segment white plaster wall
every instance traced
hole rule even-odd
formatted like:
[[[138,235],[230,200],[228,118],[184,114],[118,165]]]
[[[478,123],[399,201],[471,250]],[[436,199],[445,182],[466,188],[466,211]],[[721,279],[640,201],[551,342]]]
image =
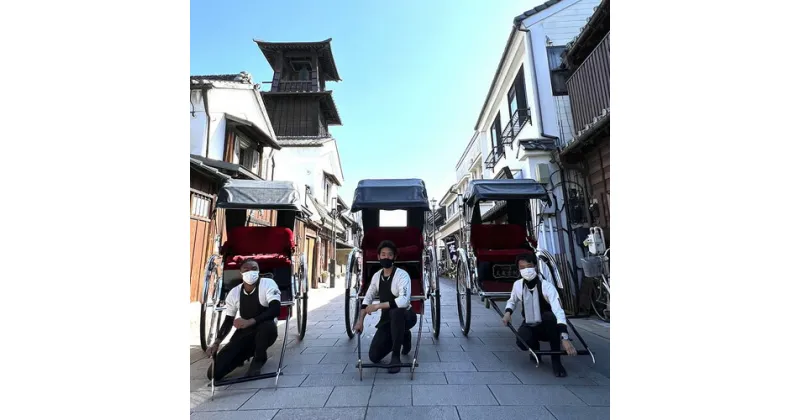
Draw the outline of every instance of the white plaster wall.
[[[208,89],[208,116],[206,112],[201,88],[191,90],[191,103],[194,107],[195,115],[190,121],[190,153],[206,157],[212,159],[223,160],[224,152],[226,123],[225,118],[226,113],[250,122],[262,130],[274,139],[275,135],[259,93],[252,87],[216,87]],[[207,117],[210,117],[210,136],[206,139]]]
[[[600,0],[566,0],[548,9],[541,13],[530,17],[523,22],[524,26],[530,30],[529,37],[531,60],[531,66],[536,70],[531,81],[536,84],[543,133],[560,137],[563,140],[571,138],[573,134],[572,119],[568,97],[553,97],[547,55],[548,38],[552,46],[563,46],[576,37],[586,21],[593,13]]]

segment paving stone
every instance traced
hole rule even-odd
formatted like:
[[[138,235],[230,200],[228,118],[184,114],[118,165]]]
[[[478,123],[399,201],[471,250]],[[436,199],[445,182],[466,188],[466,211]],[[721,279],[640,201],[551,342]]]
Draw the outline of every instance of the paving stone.
[[[248,411],[227,411],[205,412],[195,412],[190,416],[190,420],[271,420],[278,412],[278,410],[250,410]]]
[[[191,411],[214,411],[237,410],[257,392],[256,390],[215,390],[213,402],[211,399],[211,390],[209,389],[190,393],[190,407]]]
[[[555,420],[555,417],[543,406],[522,406],[512,407],[480,406],[460,406],[457,407],[460,420],[508,419],[541,420]]]
[[[371,396],[369,400],[369,406],[411,406],[412,402],[411,398],[412,394],[411,389],[412,385],[406,385],[392,384],[390,385],[377,385],[373,386]]]
[[[489,390],[486,385],[412,385],[412,400],[414,406],[437,405],[499,405]]]
[[[340,374],[319,374],[309,375],[300,387],[338,386],[371,386],[373,383],[375,374],[374,372],[370,374],[364,373],[363,380],[359,378],[358,372],[347,372]]]
[[[462,351],[458,352],[439,351],[438,355],[441,361],[446,362],[464,361],[477,362],[501,362],[492,352],[471,351],[465,352]]]
[[[585,406],[586,404],[566,388],[560,385],[488,385],[500,405],[508,406],[523,405],[574,405]]]
[[[548,364],[541,364],[538,369],[534,365],[521,369],[517,369],[513,370],[514,375],[524,384],[531,385],[579,385],[594,386],[598,384],[589,378],[580,370],[574,371],[567,370],[568,377],[557,377],[553,375],[552,369],[552,365]]]
[[[227,389],[233,390],[238,389],[248,389],[271,388],[275,388],[275,378],[268,378],[259,380],[246,382],[230,385]],[[278,382],[278,387],[298,387],[306,379],[306,375],[281,375],[281,376]]]
[[[375,376],[374,385],[397,385],[401,384],[408,385],[442,385],[447,384],[447,380],[443,372],[423,372],[415,371],[413,380],[412,380],[408,371],[402,371],[397,374],[390,374],[384,371],[385,372],[378,372]]]
[[[309,354],[332,353],[343,353],[352,354],[356,351],[356,347],[349,347],[341,346],[343,347],[331,346],[324,347],[308,347],[303,350],[301,354]]]
[[[610,406],[610,388],[607,386],[567,386],[566,388],[574,394],[578,396],[582,401],[591,406]]]
[[[329,339],[306,340],[303,341],[305,347],[329,347],[334,346],[338,339],[331,338]]]
[[[319,364],[323,359],[327,353],[321,354],[299,354],[286,356],[284,359],[284,365],[303,364]]]
[[[368,407],[365,420],[386,420],[397,419],[420,420],[459,420],[458,414],[455,407],[441,406],[431,406],[427,407],[421,406],[415,407]]]
[[[320,354],[320,356],[324,356],[319,363],[355,363],[358,359],[357,353],[349,352],[344,353],[338,352],[334,353],[328,353]],[[367,360],[368,356],[367,349],[362,348],[362,360]]]
[[[593,407],[571,406],[557,406],[549,405],[545,407],[554,415],[557,420],[606,420],[610,419],[610,407]]]
[[[474,366],[471,362],[429,362],[427,363],[419,363],[419,367],[416,368],[415,372],[475,372],[476,370]]]
[[[248,400],[240,409],[247,410],[294,408],[323,407],[333,390],[333,386],[326,386],[324,387],[310,387],[288,388],[266,389],[260,390]]]
[[[518,378],[510,372],[447,372],[445,375],[447,379],[447,383],[453,385],[473,385],[482,384],[486,385],[491,384],[521,384]]]
[[[323,363],[318,364],[311,364],[307,365],[301,364],[289,364],[284,369],[284,373],[287,375],[298,375],[321,374],[343,373],[345,368],[346,364],[342,363],[329,364]]]
[[[514,341],[510,340],[505,343],[501,343],[483,344],[482,342],[478,343],[464,343],[460,346],[466,351],[494,352],[521,352],[518,347],[514,344]]]
[[[370,399],[372,388],[368,386],[336,386],[324,407],[350,407],[367,406]]]
[[[294,420],[298,419],[309,420],[350,420],[363,418],[367,408],[325,408],[311,409],[281,409],[278,413],[272,420]]]

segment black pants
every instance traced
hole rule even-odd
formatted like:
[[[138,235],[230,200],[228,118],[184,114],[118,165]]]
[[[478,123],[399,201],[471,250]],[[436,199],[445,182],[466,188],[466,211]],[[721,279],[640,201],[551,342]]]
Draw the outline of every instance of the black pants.
[[[377,330],[372,340],[369,351],[369,358],[374,363],[380,363],[383,358],[390,353],[399,357],[401,348],[405,335],[410,333],[410,329],[416,325],[417,321],[417,317],[413,310],[405,308],[388,309],[390,320],[389,324],[380,325]]]
[[[243,329],[237,329],[228,344],[223,347],[216,355],[216,360],[214,364],[214,376],[216,380],[220,380],[229,373],[245,362],[248,358],[260,359],[265,361],[267,357],[267,349],[276,341],[278,334],[276,323],[268,320],[258,325]],[[211,379],[211,367],[210,365],[206,376]]]
[[[551,312],[544,312],[542,315],[542,322],[535,326],[530,326],[523,323],[518,329],[519,335],[523,338],[530,348],[536,351],[540,350],[539,342],[544,341],[549,342],[551,350],[556,351],[561,351],[560,334],[555,315]],[[518,339],[516,345],[522,350],[527,351],[524,345]],[[560,362],[560,355],[552,355],[553,362]]]

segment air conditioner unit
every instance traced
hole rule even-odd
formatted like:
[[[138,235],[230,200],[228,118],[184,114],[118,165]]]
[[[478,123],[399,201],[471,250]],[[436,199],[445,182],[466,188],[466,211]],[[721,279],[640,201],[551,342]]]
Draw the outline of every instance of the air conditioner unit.
[[[549,179],[551,174],[549,165],[546,163],[541,163],[536,165],[535,171],[536,171],[535,175],[535,179],[539,182],[545,184],[549,184]]]

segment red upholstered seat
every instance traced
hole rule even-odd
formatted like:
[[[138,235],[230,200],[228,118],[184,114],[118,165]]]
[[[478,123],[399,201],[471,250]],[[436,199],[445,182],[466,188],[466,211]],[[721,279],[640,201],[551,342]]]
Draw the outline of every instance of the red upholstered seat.
[[[420,230],[412,227],[380,227],[369,229],[365,234],[361,246],[367,261],[374,261],[378,259],[378,252],[377,248],[382,241],[387,240],[392,241],[398,249],[397,261],[420,261],[423,247],[423,238]]]
[[[472,246],[479,262],[508,262],[513,263],[517,255],[527,252],[531,252],[527,244],[527,235],[524,227],[516,224],[495,225],[477,224],[472,224],[470,230],[470,237]]]
[[[228,232],[228,239],[223,247],[223,252],[225,256],[225,270],[237,270],[245,260],[252,258],[257,261],[261,270],[263,271],[278,267],[290,266],[292,253],[295,246],[293,233],[291,229],[280,227],[233,227]]]

